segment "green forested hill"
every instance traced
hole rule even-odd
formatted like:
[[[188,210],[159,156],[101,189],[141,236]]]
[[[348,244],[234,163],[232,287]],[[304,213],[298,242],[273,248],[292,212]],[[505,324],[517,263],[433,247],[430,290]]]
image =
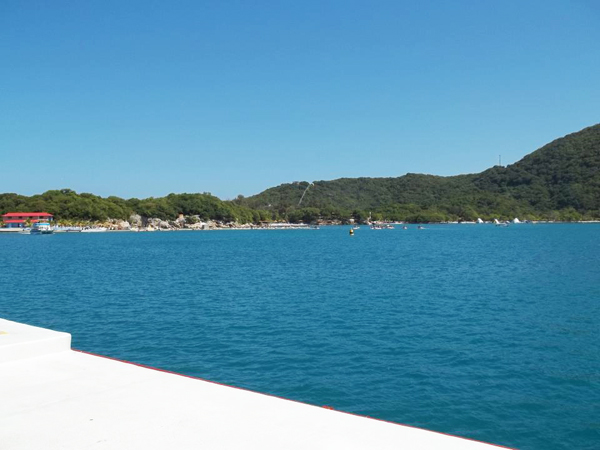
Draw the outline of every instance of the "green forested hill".
[[[414,174],[409,174],[395,178],[346,178],[330,181],[317,181],[308,189],[300,207],[298,203],[308,182],[286,184],[269,189],[243,201],[250,207],[274,210],[283,215],[302,215],[301,210],[308,216],[316,214],[315,209],[328,215],[363,215],[370,211],[383,218],[420,221],[447,219],[501,218],[522,217],[558,219],[600,218],[600,125],[596,125],[553,141],[508,167],[494,167],[481,173],[448,177]]]
[[[506,193],[519,200],[524,200],[537,210],[544,211],[572,208],[582,213],[592,211],[596,213],[600,210],[600,125],[595,125],[551,142],[538,150],[526,156],[520,161],[505,168],[496,167],[483,172],[475,177],[474,184],[480,189],[495,193]]]
[[[108,219],[128,219],[131,214],[138,214],[143,217],[149,217],[170,220],[176,219],[179,213],[186,215],[197,215],[202,219],[208,220],[237,221],[243,223],[255,222],[271,218],[271,213],[252,209],[229,201],[223,201],[209,194],[171,194],[165,197],[157,198],[138,199],[134,198],[125,200],[117,197],[104,198],[86,193],[79,194],[69,189],[49,191],[29,197],[15,194],[0,194],[0,213],[11,211],[20,211],[24,212],[41,211],[52,213],[57,220],[71,220],[100,221]]]
[[[0,213],[11,211],[46,211],[54,214],[57,219],[84,220],[127,219],[131,214],[164,219],[175,219],[179,213],[199,216],[204,219],[245,222],[278,219],[309,222],[319,219],[365,219],[371,214],[373,218],[419,222],[454,220],[530,218],[535,219],[574,220],[600,218],[600,124],[556,140],[535,151],[516,163],[505,167],[496,166],[481,173],[448,177],[417,174],[408,174],[395,178],[345,178],[329,181],[317,181],[307,190],[308,182],[290,183],[268,189],[257,195],[232,201],[223,201],[209,194],[170,194],[166,197],[141,199],[104,198],[91,194],[80,194],[68,189],[50,191],[29,197],[16,194],[0,194]],[[299,201],[306,190],[305,197],[299,206]]]

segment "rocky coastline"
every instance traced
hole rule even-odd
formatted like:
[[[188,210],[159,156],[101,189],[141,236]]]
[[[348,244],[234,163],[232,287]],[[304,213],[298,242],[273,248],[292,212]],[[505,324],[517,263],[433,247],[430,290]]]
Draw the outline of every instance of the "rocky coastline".
[[[129,216],[129,220],[115,219],[108,219],[104,221],[86,222],[67,222],[59,221],[57,231],[119,231],[142,232],[165,231],[187,231],[210,230],[235,229],[284,229],[311,228],[311,226],[304,224],[294,224],[287,222],[277,222],[241,223],[233,221],[203,220],[198,216],[185,216],[181,213],[178,218],[174,220],[166,220],[158,218],[151,218],[143,217],[137,214]]]

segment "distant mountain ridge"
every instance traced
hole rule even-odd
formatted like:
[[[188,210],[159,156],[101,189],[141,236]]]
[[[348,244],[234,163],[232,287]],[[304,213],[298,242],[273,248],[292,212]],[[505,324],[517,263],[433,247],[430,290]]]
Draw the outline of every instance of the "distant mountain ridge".
[[[338,208],[352,210],[378,210],[385,216],[386,210],[395,209],[426,210],[467,220],[477,215],[522,215],[543,216],[547,218],[566,213],[600,217],[600,123],[555,140],[530,154],[514,164],[504,167],[496,166],[480,173],[446,177],[410,173],[396,178],[343,178],[330,181],[317,181],[308,189],[300,207],[322,209]],[[276,210],[282,213],[299,208],[298,202],[309,182],[285,184],[268,189],[254,196],[244,199],[244,204],[252,208]]]

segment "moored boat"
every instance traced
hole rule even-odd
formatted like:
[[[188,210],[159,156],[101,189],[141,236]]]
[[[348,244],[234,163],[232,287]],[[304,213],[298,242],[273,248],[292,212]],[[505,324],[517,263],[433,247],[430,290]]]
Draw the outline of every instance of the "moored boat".
[[[30,232],[30,234],[53,234],[55,230],[51,227],[49,222],[35,222],[32,226]]]
[[[82,233],[87,233],[106,232],[107,230],[107,228],[103,227],[86,227],[81,230]]]

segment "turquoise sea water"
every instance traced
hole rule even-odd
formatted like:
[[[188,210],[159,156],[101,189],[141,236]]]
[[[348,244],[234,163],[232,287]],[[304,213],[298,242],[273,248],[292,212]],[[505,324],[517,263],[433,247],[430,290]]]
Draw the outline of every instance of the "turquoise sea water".
[[[591,223],[497,227],[486,225],[436,225],[423,230],[373,230],[363,227],[351,238],[346,227],[331,227],[318,230],[68,234],[48,236],[0,235],[3,266],[0,272],[0,317],[73,333],[73,347],[315,404],[523,449],[600,449],[600,226]]]

